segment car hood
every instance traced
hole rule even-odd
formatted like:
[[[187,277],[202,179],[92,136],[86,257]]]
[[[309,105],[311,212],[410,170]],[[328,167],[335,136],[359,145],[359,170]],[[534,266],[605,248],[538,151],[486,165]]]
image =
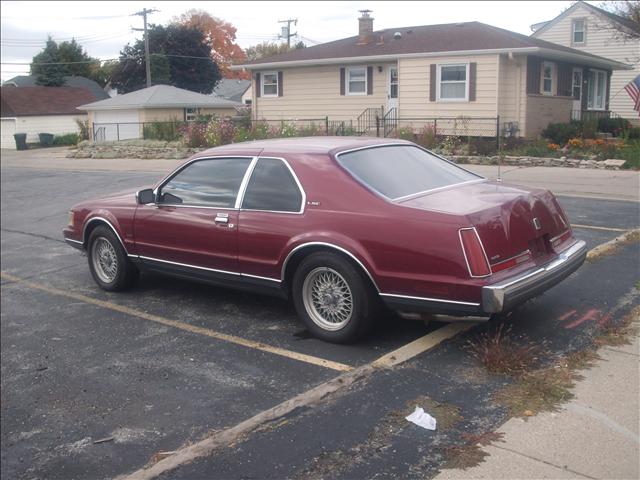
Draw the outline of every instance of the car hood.
[[[136,204],[135,193],[144,187],[141,188],[129,189],[109,194],[106,196],[95,199],[85,201],[74,205],[73,209],[92,208],[98,208],[118,206],[135,206]]]

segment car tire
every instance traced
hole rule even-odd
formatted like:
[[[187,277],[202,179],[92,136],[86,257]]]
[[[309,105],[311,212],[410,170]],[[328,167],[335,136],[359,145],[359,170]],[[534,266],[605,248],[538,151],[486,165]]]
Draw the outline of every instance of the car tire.
[[[327,252],[316,252],[303,259],[294,274],[292,286],[292,297],[298,315],[303,321],[310,332],[316,337],[332,343],[349,343],[358,339],[368,332],[374,324],[380,301],[370,282],[359,269],[339,255]]]
[[[133,285],[139,276],[139,272],[135,265],[129,260],[125,251],[117,237],[110,228],[103,226],[98,226],[90,233],[88,244],[88,262],[91,273],[95,281],[103,290],[110,291],[121,291]]]

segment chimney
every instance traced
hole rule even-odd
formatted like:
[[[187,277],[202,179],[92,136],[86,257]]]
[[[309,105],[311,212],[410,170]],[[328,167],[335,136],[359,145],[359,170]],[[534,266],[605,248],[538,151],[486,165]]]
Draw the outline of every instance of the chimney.
[[[370,43],[373,39],[373,22],[374,18],[370,17],[371,10],[359,10],[362,15],[359,19],[359,26],[358,45],[362,45]]]

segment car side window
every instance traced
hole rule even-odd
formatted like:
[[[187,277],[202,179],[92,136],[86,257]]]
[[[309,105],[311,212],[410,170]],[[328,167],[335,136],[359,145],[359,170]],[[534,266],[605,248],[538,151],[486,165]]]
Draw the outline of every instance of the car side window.
[[[251,162],[251,158],[221,158],[197,161],[187,166],[167,182],[160,190],[160,203],[171,205],[185,205],[219,207],[224,208],[234,208],[239,189],[246,171]]]
[[[248,183],[241,208],[247,210],[257,210],[283,212],[302,212],[302,194],[298,185],[287,165],[282,160],[273,158],[259,158]]]

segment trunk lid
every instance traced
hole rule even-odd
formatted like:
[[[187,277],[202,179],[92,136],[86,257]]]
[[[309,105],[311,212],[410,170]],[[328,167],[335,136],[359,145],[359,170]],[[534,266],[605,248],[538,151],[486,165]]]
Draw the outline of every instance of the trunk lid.
[[[502,262],[529,250],[533,258],[543,258],[553,253],[550,240],[568,230],[569,224],[565,214],[552,193],[547,190],[529,188],[497,182],[486,181],[457,186],[416,196],[397,203],[409,207],[446,213],[466,217],[468,225],[476,228],[491,265]]]

